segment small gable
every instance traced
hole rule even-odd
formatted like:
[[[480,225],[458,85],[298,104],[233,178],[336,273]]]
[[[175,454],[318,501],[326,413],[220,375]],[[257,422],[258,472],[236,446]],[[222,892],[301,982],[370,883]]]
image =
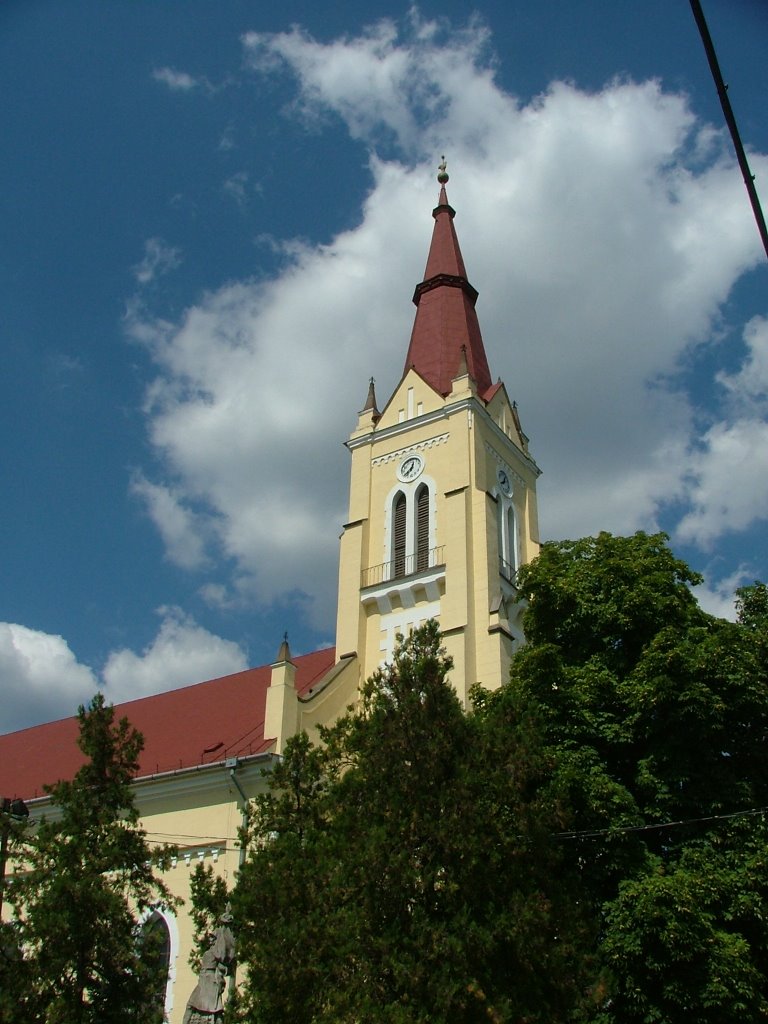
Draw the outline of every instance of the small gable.
[[[528,444],[529,440],[522,429],[516,403],[510,401],[504,383],[499,381],[485,393],[486,407],[489,415],[500,428],[523,452],[528,453]]]
[[[405,374],[400,383],[389,400],[377,423],[377,429],[386,428],[443,408],[447,402],[412,366]]]

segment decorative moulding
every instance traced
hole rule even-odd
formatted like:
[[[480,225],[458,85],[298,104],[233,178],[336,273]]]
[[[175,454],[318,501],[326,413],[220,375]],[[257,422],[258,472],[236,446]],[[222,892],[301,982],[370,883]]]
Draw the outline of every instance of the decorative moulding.
[[[397,461],[409,453],[415,453],[427,450],[447,442],[450,436],[447,432],[421,442],[404,447],[374,458],[370,463],[374,466],[383,465],[393,461]]]

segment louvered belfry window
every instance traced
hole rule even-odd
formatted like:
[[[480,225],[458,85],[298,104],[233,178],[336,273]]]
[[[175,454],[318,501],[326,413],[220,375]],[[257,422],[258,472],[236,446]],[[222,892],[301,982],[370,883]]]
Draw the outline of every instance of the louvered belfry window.
[[[406,545],[406,499],[404,493],[398,493],[393,509],[393,559],[394,577],[400,577],[405,575]]]
[[[428,568],[429,560],[429,492],[426,486],[422,485],[417,492],[416,501],[416,571]]]

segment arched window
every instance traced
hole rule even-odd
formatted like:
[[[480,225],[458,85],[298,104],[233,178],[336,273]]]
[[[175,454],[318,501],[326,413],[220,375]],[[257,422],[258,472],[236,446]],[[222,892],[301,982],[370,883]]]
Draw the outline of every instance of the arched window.
[[[405,494],[398,492],[393,505],[392,520],[392,532],[393,544],[392,549],[393,573],[394,577],[400,577],[406,574],[406,528],[407,524],[406,511],[407,507]]]
[[[416,495],[416,525],[415,534],[416,540],[415,549],[415,567],[417,572],[429,567],[429,491],[426,485],[422,484],[419,488]]]
[[[508,541],[508,560],[514,572],[518,567],[517,542],[517,530],[514,506],[511,503],[506,510],[506,530]]]
[[[518,558],[517,529],[515,512],[513,502],[503,498],[500,502],[500,573],[511,581],[514,581],[516,571],[518,567]]]
[[[167,922],[159,912],[155,911],[141,925],[140,941],[141,945],[141,958],[150,971],[150,983],[153,989],[153,1001],[159,1011],[164,1013],[166,1004],[166,993],[169,975],[171,952],[171,937]]]
[[[405,480],[402,488],[393,489],[386,498],[388,522],[385,541],[385,559],[383,578],[389,580],[399,579],[427,569],[434,560],[435,528],[432,518],[434,514],[434,487],[432,481],[422,479],[412,483]]]

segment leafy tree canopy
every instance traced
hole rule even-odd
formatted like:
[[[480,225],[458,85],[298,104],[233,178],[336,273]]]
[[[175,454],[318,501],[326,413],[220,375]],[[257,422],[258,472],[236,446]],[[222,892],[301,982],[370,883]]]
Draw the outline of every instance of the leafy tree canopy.
[[[130,783],[136,771],[143,740],[125,718],[115,723],[113,708],[98,694],[87,707],[79,707],[79,745],[87,759],[72,781],[61,781],[47,788],[55,808],[25,835],[22,870],[7,891],[15,914],[12,926],[16,956],[0,961],[0,981],[8,1019],[49,1024],[114,1024],[135,1021],[147,1024],[164,1019],[159,994],[164,993],[164,967],[143,943],[138,921],[156,906],[174,903],[154,872],[169,861],[171,848],[151,852],[139,823]]]
[[[562,809],[540,797],[550,769],[528,715],[491,713],[482,693],[471,713],[465,713],[446,677],[452,665],[441,648],[437,624],[430,622],[401,643],[391,665],[375,675],[364,688],[359,705],[323,734],[323,745],[317,748],[302,734],[293,739],[272,776],[269,793],[256,801],[247,837],[248,855],[233,896],[240,960],[247,970],[240,1015],[246,1021],[343,1022],[546,1022],[566,1021],[584,988],[583,951],[588,939],[578,904],[578,872],[560,860],[550,834],[563,825]]]
[[[762,810],[768,803],[768,601],[763,583],[739,591],[738,623],[715,618],[700,610],[689,588],[700,578],[672,555],[664,534],[616,537],[603,533],[596,537],[544,545],[540,558],[520,570],[518,582],[527,606],[524,623],[528,642],[514,658],[510,685],[497,696],[497,705],[536,716],[544,731],[546,756],[552,760],[551,798],[575,810],[572,836],[561,841],[571,863],[577,865],[600,924],[600,956],[613,975],[611,990],[596,1014],[600,1022],[724,1022],[762,1019],[768,1012],[768,936],[762,922],[765,903],[764,856],[768,835]]]
[[[447,680],[451,668],[433,622],[402,642],[391,665],[368,681],[359,703],[314,745],[304,734],[295,738],[271,778],[270,791],[256,802],[246,835],[248,854],[233,897],[246,983],[233,1021],[329,1022],[574,1022],[598,1024],[727,1024],[768,1018],[767,807],[768,801],[768,590],[759,582],[738,592],[736,623],[716,618],[701,610],[690,589],[700,578],[672,554],[664,534],[606,535],[544,545],[540,557],[518,573],[527,640],[513,660],[509,685],[492,694],[476,688],[468,713],[461,708]]]

